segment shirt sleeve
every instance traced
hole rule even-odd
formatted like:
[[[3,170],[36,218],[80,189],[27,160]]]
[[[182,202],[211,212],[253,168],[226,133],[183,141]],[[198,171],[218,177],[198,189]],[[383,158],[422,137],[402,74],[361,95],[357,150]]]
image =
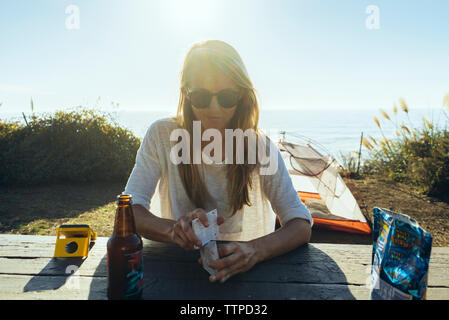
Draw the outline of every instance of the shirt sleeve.
[[[263,192],[270,202],[273,210],[279,218],[281,226],[285,225],[289,221],[295,218],[301,218],[309,221],[311,226],[313,225],[313,220],[310,212],[300,199],[292,183],[292,181],[281,154],[278,148],[270,140],[271,150],[275,150],[275,156],[277,159],[277,169],[273,174],[261,175],[262,186]]]
[[[145,136],[137,153],[134,167],[130,175],[125,188],[125,193],[132,195],[133,204],[139,204],[149,210],[151,198],[153,197],[155,190],[161,174],[161,164],[156,141],[158,140],[158,136],[156,123],[153,123],[147,131]]]

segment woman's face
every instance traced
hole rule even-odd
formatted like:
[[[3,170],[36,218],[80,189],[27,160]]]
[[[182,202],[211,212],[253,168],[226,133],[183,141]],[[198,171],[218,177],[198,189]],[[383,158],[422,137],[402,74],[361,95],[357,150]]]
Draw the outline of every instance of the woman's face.
[[[227,127],[235,112],[236,112],[237,104],[231,108],[222,108],[217,100],[217,96],[213,96],[208,108],[200,109],[192,105],[192,110],[196,120],[200,120],[203,130],[213,128],[221,131]],[[192,76],[189,87],[189,89],[204,89],[208,90],[212,93],[216,93],[222,90],[231,88],[236,90],[240,90],[231,79],[222,72],[208,69],[205,69]]]

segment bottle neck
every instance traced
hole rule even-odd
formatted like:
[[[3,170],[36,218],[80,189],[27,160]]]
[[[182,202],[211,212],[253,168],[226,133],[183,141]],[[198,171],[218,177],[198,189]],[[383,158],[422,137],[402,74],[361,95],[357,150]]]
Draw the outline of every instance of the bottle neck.
[[[116,211],[115,221],[113,235],[116,237],[127,237],[131,235],[136,234],[136,230],[134,218],[132,209],[131,205],[127,204],[118,204]]]

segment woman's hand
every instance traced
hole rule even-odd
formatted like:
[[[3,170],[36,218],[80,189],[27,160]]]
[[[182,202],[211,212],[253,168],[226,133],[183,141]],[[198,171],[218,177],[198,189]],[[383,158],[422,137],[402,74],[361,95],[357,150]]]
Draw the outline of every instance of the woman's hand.
[[[252,242],[232,242],[219,245],[218,252],[221,259],[209,263],[210,267],[217,270],[217,272],[214,276],[210,276],[209,279],[212,282],[219,281],[223,283],[232,276],[241,272],[245,272],[253,267],[256,263],[260,261],[259,253]],[[202,264],[201,257],[198,262]]]
[[[301,245],[310,241],[311,231],[311,225],[308,220],[301,218],[296,218],[289,221],[278,230],[262,237],[246,242],[231,242],[219,245],[218,252],[221,259],[209,263],[210,267],[217,270],[215,277],[210,275],[209,280],[212,282],[217,281],[224,282],[232,276],[239,273],[247,271],[253,267],[257,263],[267,260],[285,253]],[[202,264],[201,258],[197,261]]]
[[[209,225],[205,209],[197,208],[186,215],[178,219],[172,227],[170,234],[171,240],[186,250],[189,251],[194,249],[194,245],[201,247],[202,245],[201,241],[197,237],[194,232],[192,226],[192,220],[198,218],[205,227],[208,227]],[[217,224],[219,225],[224,222],[224,217],[217,217]]]

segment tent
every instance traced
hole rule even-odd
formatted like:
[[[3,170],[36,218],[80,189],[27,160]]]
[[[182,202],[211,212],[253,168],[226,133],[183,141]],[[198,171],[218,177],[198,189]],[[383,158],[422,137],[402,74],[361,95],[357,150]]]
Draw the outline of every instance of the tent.
[[[371,234],[371,225],[370,220],[365,217],[351,191],[342,178],[339,173],[339,163],[331,156],[319,151],[310,144],[310,139],[307,143],[289,142],[285,140],[285,132],[280,132],[283,136],[277,144],[291,177],[293,185],[301,199],[311,213],[314,221],[314,227],[351,233],[360,234]]]

